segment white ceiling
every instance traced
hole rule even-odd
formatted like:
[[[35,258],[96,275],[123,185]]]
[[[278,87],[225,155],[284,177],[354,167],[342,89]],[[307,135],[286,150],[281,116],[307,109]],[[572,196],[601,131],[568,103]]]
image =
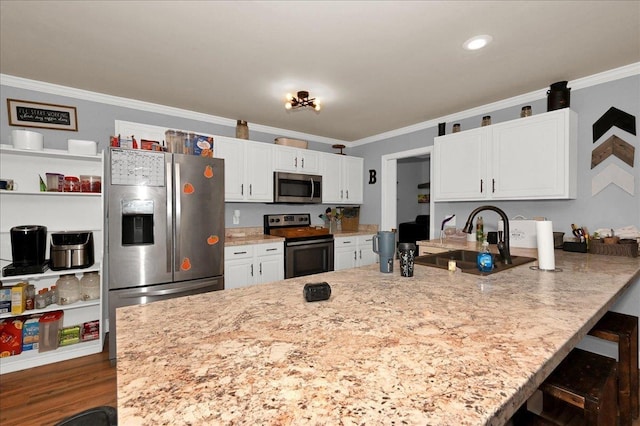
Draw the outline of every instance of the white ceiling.
[[[199,112],[284,129],[346,141],[354,141],[547,87],[557,81],[569,81],[640,61],[640,1],[278,1],[0,1],[0,73]],[[323,111],[284,111],[285,93],[306,90],[322,100]],[[484,50],[472,52],[462,49],[462,42],[477,34],[490,34],[494,41]]]

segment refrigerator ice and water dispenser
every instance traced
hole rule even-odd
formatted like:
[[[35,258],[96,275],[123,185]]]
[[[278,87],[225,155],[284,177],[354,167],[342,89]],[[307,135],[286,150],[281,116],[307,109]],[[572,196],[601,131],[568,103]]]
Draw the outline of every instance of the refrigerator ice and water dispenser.
[[[153,200],[122,200],[122,246],[137,245],[145,245],[154,243],[153,226],[154,204]]]

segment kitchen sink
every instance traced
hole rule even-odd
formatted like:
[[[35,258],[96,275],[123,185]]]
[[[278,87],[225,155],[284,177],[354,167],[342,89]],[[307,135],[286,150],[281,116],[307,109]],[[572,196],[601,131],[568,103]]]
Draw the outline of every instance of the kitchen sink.
[[[489,275],[516,267],[536,260],[536,258],[521,256],[516,256],[512,255],[512,264],[504,264],[500,259],[499,254],[493,254],[494,269],[490,272],[482,272],[477,269],[477,256],[480,252],[468,250],[456,250],[445,252],[415,257],[415,264],[439,268],[444,269],[448,269],[449,260],[456,260],[456,268],[460,268],[463,272],[478,275]]]

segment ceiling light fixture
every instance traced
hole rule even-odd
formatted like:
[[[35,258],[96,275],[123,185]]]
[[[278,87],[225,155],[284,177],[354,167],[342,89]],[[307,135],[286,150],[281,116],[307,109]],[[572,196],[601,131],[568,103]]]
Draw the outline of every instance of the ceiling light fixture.
[[[467,40],[463,45],[464,48],[468,50],[476,50],[480,49],[484,47],[492,41],[492,37],[489,35],[478,35]]]
[[[293,109],[306,107],[310,107],[316,110],[316,111],[320,111],[321,108],[319,99],[315,98],[309,98],[309,91],[298,91],[296,97],[291,94],[287,94],[287,101],[285,105],[285,109],[289,110]]]

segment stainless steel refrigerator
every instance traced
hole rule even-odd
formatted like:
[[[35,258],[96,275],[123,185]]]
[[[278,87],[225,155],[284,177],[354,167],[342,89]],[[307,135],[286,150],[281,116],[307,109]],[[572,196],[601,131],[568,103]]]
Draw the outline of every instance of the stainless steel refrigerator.
[[[220,159],[149,151],[109,148],[105,160],[105,250],[104,281],[107,285],[109,305],[109,347],[110,359],[116,359],[116,308],[224,289],[224,162]]]

